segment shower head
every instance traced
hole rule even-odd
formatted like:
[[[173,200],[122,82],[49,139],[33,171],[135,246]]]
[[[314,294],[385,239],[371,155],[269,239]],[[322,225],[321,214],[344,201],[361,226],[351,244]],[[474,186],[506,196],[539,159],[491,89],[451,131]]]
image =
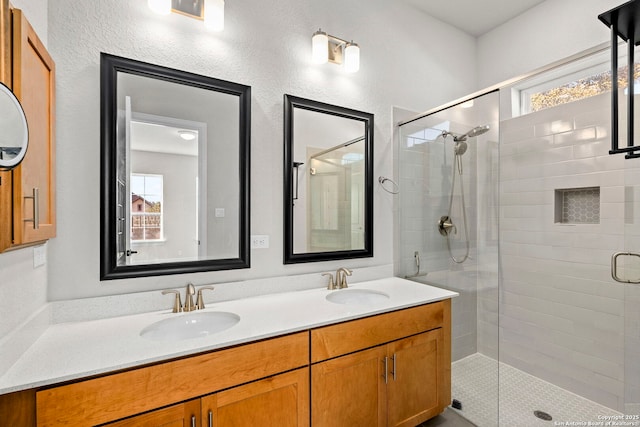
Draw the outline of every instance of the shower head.
[[[447,136],[452,135],[455,142],[462,142],[466,141],[468,137],[475,137],[484,134],[490,130],[490,125],[484,125],[482,126],[478,126],[473,128],[466,133],[461,135],[457,135],[451,132],[447,131],[442,131],[442,136],[446,138]],[[466,147],[465,150],[466,152]]]
[[[482,125],[484,126],[479,126],[475,127],[460,137],[458,138],[475,137],[481,135],[489,131],[491,126],[487,125]]]

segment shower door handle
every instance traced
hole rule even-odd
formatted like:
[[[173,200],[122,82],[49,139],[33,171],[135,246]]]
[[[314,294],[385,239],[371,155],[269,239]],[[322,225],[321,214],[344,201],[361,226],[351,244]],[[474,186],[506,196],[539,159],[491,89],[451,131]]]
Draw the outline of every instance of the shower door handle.
[[[636,280],[631,280],[623,279],[618,276],[617,267],[617,261],[618,257],[623,256],[634,256],[640,258],[640,254],[631,252],[617,252],[612,255],[611,260],[611,275],[614,280],[621,283],[636,284],[640,284],[640,279]]]

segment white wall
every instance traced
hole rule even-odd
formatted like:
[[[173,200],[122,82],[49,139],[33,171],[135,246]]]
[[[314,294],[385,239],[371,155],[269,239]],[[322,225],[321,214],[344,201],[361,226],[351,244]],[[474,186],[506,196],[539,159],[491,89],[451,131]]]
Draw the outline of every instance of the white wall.
[[[548,0],[478,38],[477,50],[478,78],[479,87],[483,88],[523,74],[610,40],[610,30],[597,19],[598,15],[623,3],[623,0]]]
[[[333,270],[338,266],[359,267],[392,264],[392,196],[375,187],[375,258],[369,259],[284,266],[282,262],[282,218],[283,94],[290,94],[375,113],[374,177],[392,174],[391,105],[399,105],[418,110],[442,103],[475,90],[475,65],[472,61],[459,68],[457,57],[474,58],[476,39],[398,2],[342,0],[318,2],[287,0],[269,3],[268,8],[259,0],[226,3],[226,30],[220,34],[206,32],[200,22],[176,14],[164,17],[151,14],[144,1],[124,2],[113,0],[94,2],[60,0],[49,11],[49,46],[57,67],[57,143],[58,237],[50,242],[49,298],[56,300],[153,290],[181,285],[190,280],[197,284]],[[252,251],[252,269],[99,282],[99,144],[99,55],[101,51],[237,82],[252,86],[251,233],[270,235],[270,249]],[[310,37],[320,27],[332,34],[357,41],[361,48],[361,71],[348,76],[334,65],[315,66],[310,61]],[[82,195],[84,203],[77,203],[78,195]]]

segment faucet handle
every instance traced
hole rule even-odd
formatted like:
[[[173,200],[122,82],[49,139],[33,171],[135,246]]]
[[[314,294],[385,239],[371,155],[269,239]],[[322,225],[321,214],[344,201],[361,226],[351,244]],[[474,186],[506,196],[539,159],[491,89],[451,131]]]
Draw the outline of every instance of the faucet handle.
[[[336,284],[334,283],[333,274],[331,273],[322,273],[322,276],[329,276],[329,279],[327,289],[330,290],[335,290],[336,288]]]
[[[200,288],[199,288],[197,292],[196,309],[200,310],[205,308],[204,299],[203,301],[202,291],[205,290],[214,290],[214,286],[204,286]]]
[[[337,273],[337,277],[340,277],[340,281],[336,280],[337,289],[348,288],[347,279],[346,277],[352,275],[352,271],[344,267],[340,268],[339,268]],[[339,272],[342,272],[342,275],[339,274]]]
[[[193,296],[195,293],[195,288],[193,284],[188,282],[187,286],[185,298],[185,302],[183,307],[183,311],[188,312],[190,312],[196,309],[195,305],[193,301]]]
[[[181,301],[180,292],[176,290],[164,290],[161,292],[163,295],[170,294],[175,294],[174,304],[172,312],[177,313],[182,311],[182,305]]]

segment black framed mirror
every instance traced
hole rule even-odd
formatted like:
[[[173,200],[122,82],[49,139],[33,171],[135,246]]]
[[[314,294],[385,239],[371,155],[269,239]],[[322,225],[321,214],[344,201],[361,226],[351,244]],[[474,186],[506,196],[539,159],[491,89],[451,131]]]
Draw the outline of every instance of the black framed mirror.
[[[284,95],[284,264],[368,257],[373,257],[373,140],[374,118],[373,114],[289,95]]]
[[[250,267],[250,201],[250,87],[187,72],[101,53],[101,280],[244,268]]]

